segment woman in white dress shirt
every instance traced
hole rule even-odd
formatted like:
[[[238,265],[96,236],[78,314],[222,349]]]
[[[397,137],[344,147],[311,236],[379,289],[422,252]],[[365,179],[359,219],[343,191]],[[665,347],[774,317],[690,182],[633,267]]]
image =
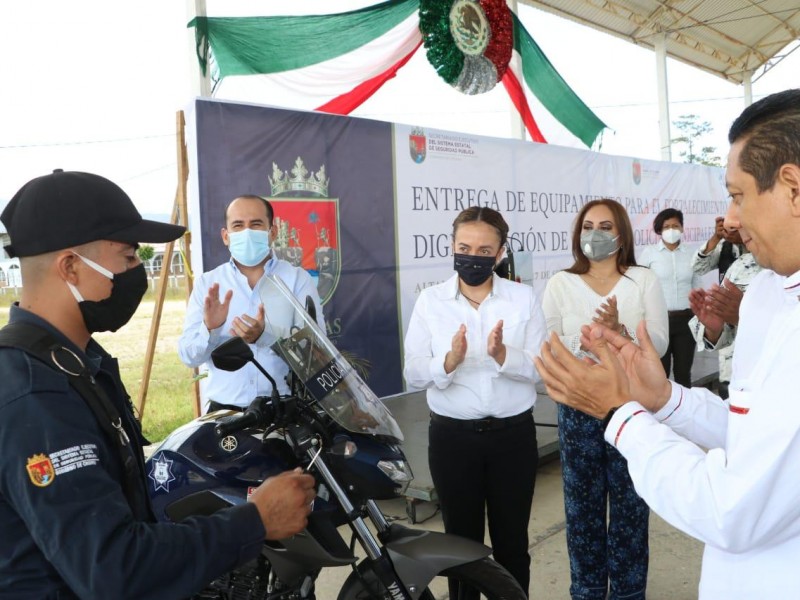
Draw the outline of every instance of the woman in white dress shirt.
[[[596,419],[559,403],[559,436],[571,577],[570,595],[573,599],[588,600],[644,600],[648,565],[648,507],[634,491],[624,458],[603,439],[604,425]],[[661,288],[654,272],[636,265],[632,229],[627,213],[620,204],[610,198],[588,202],[578,214],[572,238],[573,266],[550,277],[542,301],[549,333],[555,331],[567,347],[578,357],[584,354],[581,344],[581,327],[594,321],[600,322],[634,340],[636,327],[641,320],[646,320],[648,332],[659,353],[663,354],[667,344],[667,313]]]
[[[423,290],[417,299],[405,339],[405,377],[410,387],[426,389],[431,418],[429,433],[429,464],[433,482],[440,501],[445,530],[483,543],[486,516],[495,559],[515,577],[527,595],[530,576],[530,559],[527,536],[538,459],[537,442],[532,410],[536,397],[534,382],[539,378],[532,363],[545,337],[545,325],[541,306],[532,287],[497,277],[492,271],[502,257],[509,227],[499,213],[489,208],[472,207],[460,212],[453,224],[454,275],[443,283]],[[458,582],[451,581],[450,598],[478,598],[476,590],[457,590]]]
[[[669,320],[669,341],[667,349],[661,360],[668,378],[672,372],[674,381],[688,388],[692,385],[691,370],[695,353],[695,342],[689,323],[694,315],[690,307],[689,296],[691,290],[702,286],[699,275],[695,272],[692,265],[696,249],[688,247],[682,240],[684,218],[682,211],[673,208],[669,208],[658,213],[653,222],[653,230],[662,238],[657,244],[646,247],[641,255],[639,263],[643,266],[650,268],[658,278],[665,296]]]

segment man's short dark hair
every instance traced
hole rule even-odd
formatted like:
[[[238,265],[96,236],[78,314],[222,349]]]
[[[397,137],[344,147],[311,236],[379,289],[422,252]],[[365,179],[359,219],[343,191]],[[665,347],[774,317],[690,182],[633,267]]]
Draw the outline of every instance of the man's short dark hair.
[[[653,222],[653,228],[656,234],[661,235],[665,221],[672,218],[677,218],[682,228],[684,224],[684,216],[681,210],[671,208],[667,208],[658,213]]]
[[[745,140],[745,144],[739,156],[739,168],[755,178],[759,194],[774,187],[779,168],[785,164],[800,164],[800,89],[791,89],[768,96],[746,108],[731,126],[728,136],[729,143],[733,144],[740,140]]]
[[[239,195],[226,205],[224,211],[224,222],[227,226],[227,214],[229,208],[233,202],[239,199],[247,199],[260,201],[264,204],[266,211],[268,222],[267,224],[269,228],[273,225],[274,217],[274,211],[270,202],[264,198],[260,196],[252,194]]]

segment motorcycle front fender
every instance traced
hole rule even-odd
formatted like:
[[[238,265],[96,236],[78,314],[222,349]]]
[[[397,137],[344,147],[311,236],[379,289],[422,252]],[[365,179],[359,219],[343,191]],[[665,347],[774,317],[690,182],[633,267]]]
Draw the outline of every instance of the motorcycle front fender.
[[[414,598],[418,598],[436,576],[444,570],[454,566],[476,561],[489,556],[492,551],[488,546],[462,537],[449,534],[409,528],[393,523],[383,539],[384,544],[398,576],[407,590],[415,590],[411,593]]]

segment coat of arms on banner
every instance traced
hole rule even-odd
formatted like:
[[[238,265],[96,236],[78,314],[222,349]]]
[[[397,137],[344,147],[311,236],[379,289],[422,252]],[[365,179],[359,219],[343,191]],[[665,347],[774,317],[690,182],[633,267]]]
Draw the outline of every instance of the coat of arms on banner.
[[[283,171],[273,162],[273,174],[269,178],[271,193],[268,199],[274,206],[277,233],[273,248],[277,257],[305,270],[315,279],[321,301],[324,305],[331,297],[338,283],[341,269],[341,259],[339,255],[339,198],[328,198],[329,179],[326,175],[324,164],[317,173],[309,173],[299,156],[290,172]]]
[[[412,160],[417,163],[422,163],[426,157],[427,146],[425,133],[423,129],[419,127],[415,127],[409,136],[410,153]]]
[[[633,182],[637,185],[641,184],[642,172],[642,166],[640,161],[635,159],[632,164],[632,174]]]

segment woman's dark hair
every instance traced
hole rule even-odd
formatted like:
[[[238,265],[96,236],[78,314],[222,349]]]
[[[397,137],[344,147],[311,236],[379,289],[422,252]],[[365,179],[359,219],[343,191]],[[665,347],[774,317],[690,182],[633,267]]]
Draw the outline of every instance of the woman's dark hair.
[[[496,230],[500,240],[501,249],[506,243],[509,229],[508,225],[500,213],[493,209],[486,207],[473,206],[464,210],[457,216],[453,222],[453,230],[452,234],[454,239],[459,226],[464,223],[477,222],[484,222],[491,226]]]
[[[596,206],[602,205],[608,207],[612,213],[620,238],[620,248],[616,254],[616,265],[618,273],[623,274],[626,268],[637,265],[634,253],[634,244],[632,227],[628,216],[624,208],[617,202],[611,199],[606,198],[588,202],[577,215],[572,237],[572,250],[574,261],[573,265],[564,271],[575,274],[583,274],[588,272],[590,268],[590,260],[582,253],[580,240],[582,232],[583,222],[589,210]]]
[[[665,221],[672,218],[677,218],[682,228],[684,224],[684,217],[682,211],[672,208],[667,208],[658,213],[653,222],[653,228],[656,234],[661,235]]]

